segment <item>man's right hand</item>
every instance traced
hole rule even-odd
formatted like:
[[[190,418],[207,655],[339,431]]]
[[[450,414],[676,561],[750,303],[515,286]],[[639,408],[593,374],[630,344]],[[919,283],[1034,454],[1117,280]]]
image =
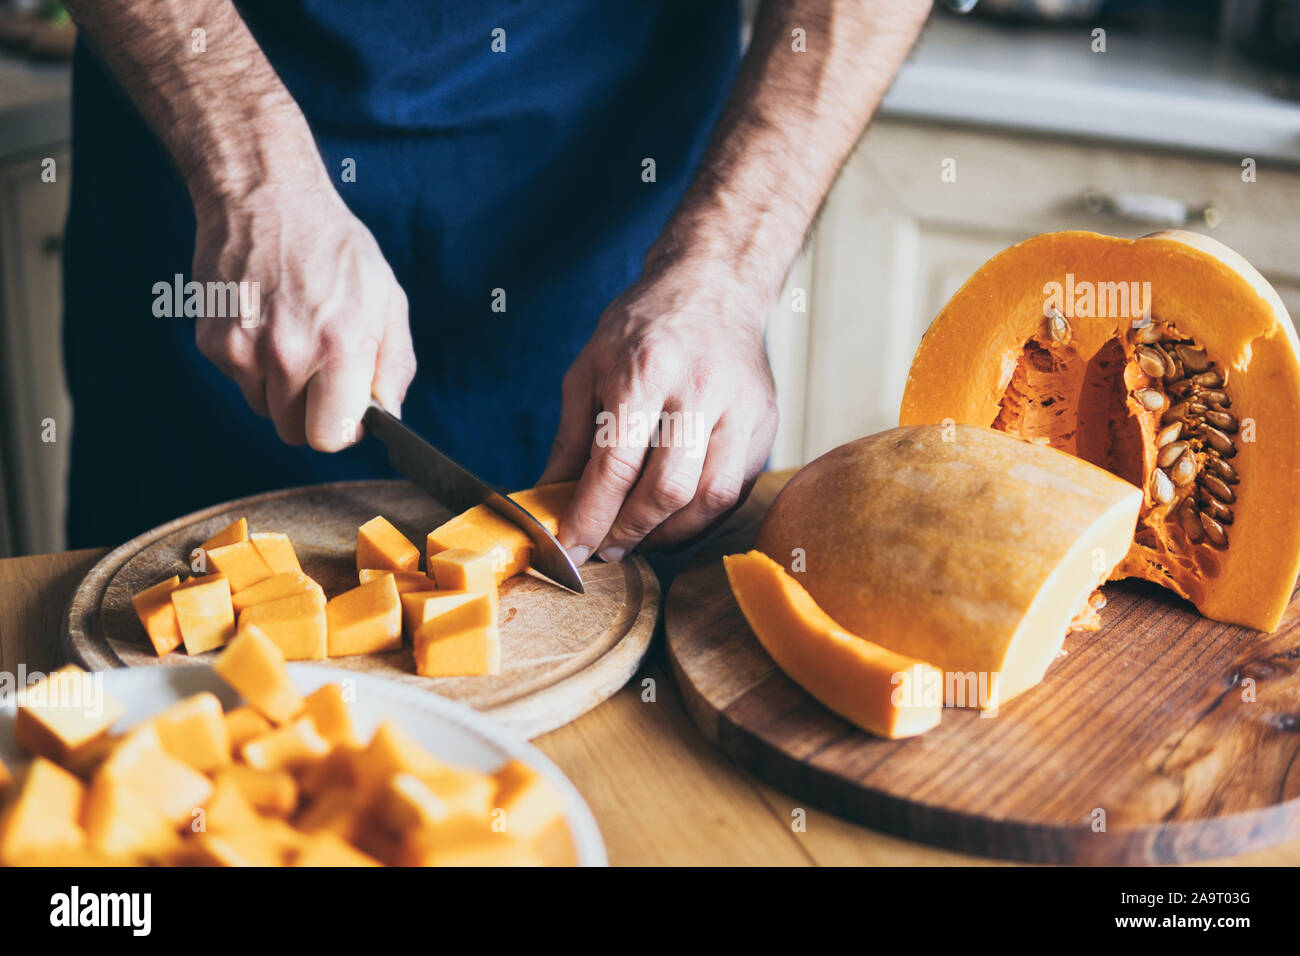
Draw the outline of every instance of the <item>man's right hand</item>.
[[[248,404],[260,415],[271,418],[282,441],[327,452],[339,450],[359,440],[361,419],[371,395],[396,414],[417,368],[408,323],[407,300],[371,233],[348,209],[327,181],[305,189],[280,183],[262,186],[237,199],[226,197],[196,204],[198,222],[193,270],[195,281],[260,282],[260,314],[255,323],[235,317],[197,319],[196,340],[200,352],[239,385]]]

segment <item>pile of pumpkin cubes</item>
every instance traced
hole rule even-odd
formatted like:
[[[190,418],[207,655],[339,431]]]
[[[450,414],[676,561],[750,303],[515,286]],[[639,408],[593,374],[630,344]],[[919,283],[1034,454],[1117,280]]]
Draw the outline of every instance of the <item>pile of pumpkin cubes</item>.
[[[328,599],[320,585],[303,571],[290,539],[282,533],[249,533],[246,519],[239,519],[200,545],[193,556],[207,572],[182,580],[175,575],[133,596],[134,607],[153,647],[160,656],[182,647],[191,656],[223,646],[237,635],[255,633],[270,639],[289,661],[399,651],[404,640],[412,646],[417,673],[432,677],[491,675],[500,673],[501,657],[498,623],[498,588],[504,580],[527,569],[533,544],[522,531],[483,505],[459,515],[427,534],[425,571],[420,569],[421,551],[382,515],[359,527],[355,553],[359,585]],[[568,482],[523,491],[512,496],[553,533],[576,485]]]
[[[346,686],[326,683],[305,697],[296,690],[277,644],[254,628],[238,633],[214,663],[215,670],[245,701],[226,711],[217,695],[205,691],[186,698],[122,732],[113,732],[125,708],[102,692],[102,677],[69,665],[23,690],[15,715],[15,739],[33,758],[16,781],[0,763],[0,864],[22,866],[150,865],[295,866],[446,865],[551,865],[572,863],[574,853],[558,791],[528,765],[512,759],[492,773],[445,764],[391,722],[380,723],[366,742],[359,740]]]

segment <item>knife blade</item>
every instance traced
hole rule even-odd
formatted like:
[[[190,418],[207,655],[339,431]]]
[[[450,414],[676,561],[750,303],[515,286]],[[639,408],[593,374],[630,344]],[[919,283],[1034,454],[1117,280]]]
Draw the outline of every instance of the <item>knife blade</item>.
[[[482,503],[523,531],[533,543],[531,563],[534,568],[557,583],[579,593],[586,593],[581,576],[567,553],[552,534],[528,511],[480,479],[430,444],[372,399],[363,417],[365,428],[386,446],[390,462],[395,470],[430,494],[438,501],[458,513]]]

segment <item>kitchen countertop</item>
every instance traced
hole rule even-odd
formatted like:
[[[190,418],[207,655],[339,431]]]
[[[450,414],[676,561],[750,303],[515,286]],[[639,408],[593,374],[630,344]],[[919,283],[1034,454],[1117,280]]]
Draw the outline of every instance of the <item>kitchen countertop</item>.
[[[791,830],[792,811],[804,804],[761,783],[711,747],[691,723],[665,664],[662,639],[657,639],[648,661],[628,685],[608,701],[568,725],[532,741],[574,782],[592,809],[614,865],[991,865],[999,862],[949,852],[879,834],[807,807],[805,833]],[[48,671],[62,663],[57,635],[63,610],[82,577],[107,550],[88,550],[0,560],[0,669],[16,674],[20,664],[31,670]],[[1300,865],[1300,840],[1216,863],[1238,865]],[[654,680],[655,701],[643,701],[645,679]]]
[[[1045,132],[1300,164],[1300,103],[1277,96],[1272,75],[1243,56],[1206,39],[1107,30],[1107,53],[1091,53],[1093,24],[1048,27],[996,24],[970,17],[934,16],[883,102],[882,115]]]

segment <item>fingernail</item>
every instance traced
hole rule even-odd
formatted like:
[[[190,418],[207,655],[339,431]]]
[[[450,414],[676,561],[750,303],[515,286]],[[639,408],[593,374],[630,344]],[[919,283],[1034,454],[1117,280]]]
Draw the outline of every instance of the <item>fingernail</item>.
[[[609,547],[600,552],[600,558],[607,563],[614,563],[620,561],[626,553],[624,549],[615,547]]]
[[[590,549],[583,546],[576,546],[568,550],[568,554],[575,567],[580,566],[586,561],[590,554]]]

